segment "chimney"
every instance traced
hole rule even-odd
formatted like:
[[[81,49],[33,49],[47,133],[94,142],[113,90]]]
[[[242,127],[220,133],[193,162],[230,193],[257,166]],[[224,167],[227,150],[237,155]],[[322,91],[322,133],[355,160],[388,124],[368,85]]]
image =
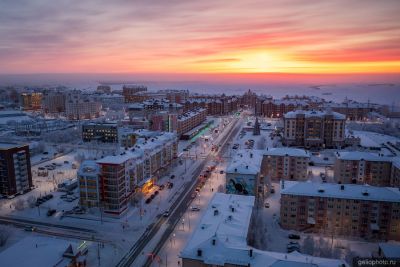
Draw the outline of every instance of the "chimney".
[[[250,168],[248,167],[250,166],[246,165],[246,169]]]
[[[250,154],[250,158],[253,158],[253,154],[251,152]]]
[[[233,169],[236,171],[234,172],[237,172],[237,168]]]
[[[202,257],[202,250],[200,249],[197,250],[197,255],[198,257]]]
[[[235,211],[234,207],[232,207],[231,210],[233,213]]]
[[[215,247],[216,241],[215,239],[214,239],[212,239],[212,245],[214,245]]]
[[[252,257],[253,257],[253,249],[250,249],[249,252],[249,256]]]
[[[340,188],[342,190],[344,190],[344,185],[341,185]]]

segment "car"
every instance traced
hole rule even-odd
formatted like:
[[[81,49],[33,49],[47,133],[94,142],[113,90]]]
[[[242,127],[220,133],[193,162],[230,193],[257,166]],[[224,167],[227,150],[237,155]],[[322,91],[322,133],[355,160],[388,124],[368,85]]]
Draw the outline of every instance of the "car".
[[[69,196],[66,194],[64,194],[60,196],[61,199],[65,199]]]
[[[175,177],[175,175],[171,175],[170,178],[170,179],[174,179]]]
[[[157,190],[153,193],[156,195],[160,194],[159,193],[159,191]]]
[[[196,198],[197,194],[196,193],[192,193],[191,197],[192,199]]]
[[[149,199],[146,199],[145,203],[148,204],[153,200],[151,198],[147,198]]]
[[[300,244],[296,241],[291,241],[287,244],[289,245],[293,245],[295,244],[299,245]]]
[[[194,190],[197,192],[200,192],[201,188],[200,190],[200,187],[198,187]]]
[[[50,153],[46,151],[42,153],[46,155]]]
[[[287,253],[290,253],[295,251],[300,252],[300,248],[298,247],[290,247],[292,248],[287,248]]]
[[[30,232],[34,232],[36,229],[36,227],[32,226],[27,226],[23,229],[26,231]]]
[[[65,164],[69,164],[69,161],[65,160],[64,163]]]
[[[165,185],[163,184],[159,186],[159,190],[163,190],[165,187]]]
[[[45,167],[38,167],[38,170],[45,170]]]
[[[300,238],[300,236],[296,234],[289,234],[288,237],[290,239],[295,239],[299,240]]]
[[[47,213],[48,218],[49,217],[55,214],[56,212],[56,210],[54,209],[49,209]]]
[[[156,195],[154,194],[153,194],[149,197],[152,199],[154,199]]]
[[[218,173],[223,174],[225,172],[222,170]]]
[[[270,206],[270,204],[269,203],[265,203],[265,208],[269,208]]]
[[[273,193],[271,194],[275,193],[275,189],[273,188],[272,188],[270,189],[270,193]]]
[[[169,183],[168,186],[169,190],[170,189],[172,188],[174,184],[173,183]]]
[[[169,217],[170,214],[168,210],[163,213],[163,217]]]
[[[191,209],[191,211],[200,211],[200,208],[196,206],[192,206]]]

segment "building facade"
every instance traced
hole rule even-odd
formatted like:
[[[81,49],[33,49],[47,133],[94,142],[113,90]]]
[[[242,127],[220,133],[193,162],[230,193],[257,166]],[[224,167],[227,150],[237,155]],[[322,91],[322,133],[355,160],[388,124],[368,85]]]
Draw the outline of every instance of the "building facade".
[[[80,91],[74,90],[67,93],[65,106],[66,112],[66,117],[70,120],[74,120],[91,119],[96,118],[100,116],[101,107],[101,103],[94,100],[91,96],[82,94]]]
[[[107,143],[117,143],[118,141],[118,127],[117,123],[89,123],[87,124],[82,126],[82,140],[85,142],[97,141]]]
[[[207,114],[207,109],[202,108],[198,108],[186,112],[178,116],[177,121],[177,127],[176,131],[178,135],[184,134],[185,133],[200,125],[200,124],[206,120]]]
[[[349,184],[323,184],[304,182],[281,181],[281,196],[280,223],[283,229],[291,229],[301,231],[306,230],[310,230],[330,235],[360,237],[372,240],[400,240],[400,192],[397,188],[379,187]]]
[[[344,145],[345,139],[345,116],[336,112],[322,111],[309,111],[298,110],[289,112],[284,115],[284,127],[283,144],[291,146],[296,146],[310,148],[323,148],[340,147]]]
[[[131,103],[138,102],[136,98],[136,94],[140,92],[145,92],[147,91],[147,87],[146,86],[138,85],[124,85],[123,88],[123,94],[125,102],[126,103]]]
[[[28,145],[22,145],[6,143],[0,143],[0,194],[4,196],[13,196],[17,194],[21,194],[26,192],[30,190],[33,185],[32,180],[29,147]]]
[[[78,182],[80,195],[79,204],[84,207],[88,208],[97,207],[101,207],[100,198],[99,176],[100,170],[99,165],[94,161],[87,160],[82,163],[77,173]]]
[[[47,113],[53,114],[58,113],[65,113],[66,96],[63,92],[55,91],[47,91],[43,93],[42,107],[44,112]]]
[[[310,154],[306,151],[302,149],[292,148],[268,148],[264,153],[264,157],[261,171],[265,177],[267,177],[272,180],[296,180],[303,181],[308,179],[308,166],[310,159]]]
[[[23,93],[21,94],[20,95],[20,105],[23,110],[41,110],[42,106],[42,93]]]

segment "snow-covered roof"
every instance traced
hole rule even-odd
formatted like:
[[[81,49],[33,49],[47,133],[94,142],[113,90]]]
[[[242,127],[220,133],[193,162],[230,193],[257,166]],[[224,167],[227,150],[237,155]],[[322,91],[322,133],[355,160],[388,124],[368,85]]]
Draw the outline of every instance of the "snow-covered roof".
[[[390,158],[376,153],[360,151],[337,151],[335,154],[336,158],[342,160],[353,160],[360,161],[358,160],[371,161],[380,161],[378,162],[385,161],[391,161],[391,159]]]
[[[309,159],[310,155],[309,152],[303,149],[286,147],[280,147],[278,148],[268,148],[264,151],[264,155],[271,156],[283,156],[302,157],[308,157]]]
[[[188,120],[193,117],[198,115],[203,112],[204,112],[208,111],[204,108],[195,108],[197,109],[190,110],[178,116],[178,121],[183,121]]]
[[[64,253],[70,245],[74,249],[74,254],[81,243],[77,242],[50,237],[36,236],[27,236],[7,249],[0,253],[0,261],[2,266],[14,267],[47,266],[58,266],[59,263],[62,266],[64,262],[61,263]],[[68,265],[69,261],[66,261],[64,266]]]
[[[258,250],[247,245],[247,237],[252,210],[255,198],[253,196],[233,195],[220,193],[216,193],[210,202],[206,211],[187,243],[185,248],[180,253],[181,258],[197,260],[212,265],[224,266],[228,264],[244,266],[263,266],[267,267],[298,266],[314,266],[335,267],[343,265],[348,266],[344,261],[314,257],[294,252],[290,254]],[[201,250],[201,257],[197,252]],[[250,257],[250,250],[252,254]]]
[[[230,162],[226,170],[227,173],[252,174],[257,175],[260,171],[262,160],[262,154],[258,151],[254,150],[250,151],[244,150],[239,150],[238,152],[233,158]]]
[[[400,254],[400,246],[399,244],[385,243],[379,243],[379,246],[383,253],[385,257],[390,258],[398,258]]]
[[[398,188],[386,187],[378,187],[366,185],[349,184],[319,183],[306,182],[288,181],[281,182],[281,187],[283,182],[284,187],[281,191],[281,194],[292,195],[308,196],[332,198],[349,199],[356,199],[370,201],[393,202],[400,202],[400,191]]]
[[[294,110],[296,111],[291,111],[286,113],[284,116],[284,118],[288,118],[293,119],[297,117],[297,115],[303,115],[307,118],[314,117],[323,117],[328,115],[332,115],[334,119],[343,120],[347,119],[346,118],[346,116],[342,114],[336,112],[324,111],[311,110],[307,111],[303,110]]]
[[[124,150],[118,155],[110,155],[96,161],[97,163],[102,164],[121,164],[131,159],[140,159],[149,155],[151,155],[160,151],[165,144],[171,143],[177,140],[177,137],[175,133],[165,132],[154,132],[146,130],[139,130],[135,131],[139,137],[143,138],[137,140],[137,142],[134,147]],[[146,141],[143,137],[147,138]]]
[[[86,160],[82,162],[79,169],[77,173],[78,176],[97,176],[100,171],[99,165],[93,160]]]

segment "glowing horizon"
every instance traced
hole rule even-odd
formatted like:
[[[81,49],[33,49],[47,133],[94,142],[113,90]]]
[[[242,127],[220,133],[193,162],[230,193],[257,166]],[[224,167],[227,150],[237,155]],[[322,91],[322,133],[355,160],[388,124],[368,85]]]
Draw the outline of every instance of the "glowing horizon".
[[[276,73],[302,74],[400,74],[400,21],[398,17],[400,10],[400,1],[284,1],[280,3],[273,1],[240,1],[227,3],[223,0],[194,2],[157,0],[141,2],[131,1],[52,1],[48,0],[34,1],[25,0],[23,4],[12,1],[0,3],[0,59],[4,62],[0,66],[0,73],[147,73],[229,74]]]

